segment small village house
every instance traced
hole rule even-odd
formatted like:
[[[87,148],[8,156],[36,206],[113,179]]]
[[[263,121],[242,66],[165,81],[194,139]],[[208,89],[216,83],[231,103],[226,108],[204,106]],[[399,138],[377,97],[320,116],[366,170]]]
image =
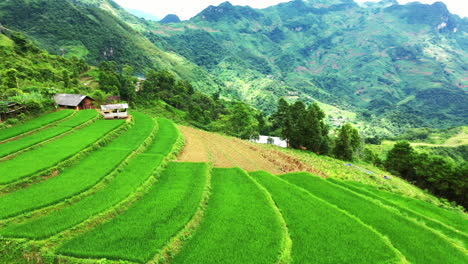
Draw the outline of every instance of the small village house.
[[[93,109],[93,101],[95,100],[90,97],[85,95],[73,94],[58,94],[54,96],[54,99],[58,106],[64,108],[79,110],[88,109]]]
[[[123,119],[128,117],[128,108],[129,108],[127,103],[122,103],[124,104],[117,104],[101,105],[101,109],[105,119],[112,119],[121,118]]]

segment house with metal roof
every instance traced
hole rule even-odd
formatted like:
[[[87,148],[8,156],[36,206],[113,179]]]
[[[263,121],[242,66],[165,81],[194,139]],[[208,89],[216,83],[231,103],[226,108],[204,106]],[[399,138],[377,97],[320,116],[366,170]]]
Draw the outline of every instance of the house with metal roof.
[[[127,103],[122,103],[124,104],[117,104],[101,105],[101,109],[105,119],[128,118],[128,109],[129,107]]]
[[[85,95],[73,94],[58,94],[54,96],[54,99],[58,106],[60,107],[79,110],[88,109],[93,109],[93,103],[91,103],[95,100],[90,97]]]

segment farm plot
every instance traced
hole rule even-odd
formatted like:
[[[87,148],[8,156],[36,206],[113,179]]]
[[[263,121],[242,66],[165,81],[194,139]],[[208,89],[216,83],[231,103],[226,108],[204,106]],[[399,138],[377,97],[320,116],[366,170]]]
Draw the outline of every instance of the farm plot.
[[[181,126],[180,128],[185,138],[189,139],[186,143],[187,155],[182,152],[182,156],[178,160],[189,162],[197,161],[201,158],[205,159],[211,156],[215,167],[222,168],[239,167],[245,170],[250,171],[262,169],[275,174],[283,173],[279,168],[279,165],[274,163],[269,159],[263,155],[255,145],[241,140],[203,131],[188,127]],[[196,155],[188,155],[192,149],[198,152]]]
[[[0,197],[0,219],[14,216],[53,204],[64,200],[80,193],[90,188],[111,172],[134,150],[151,134],[153,122],[151,118],[145,115],[134,114],[135,125],[121,135],[106,146],[95,151],[75,165],[65,170],[58,175],[43,182],[33,185],[28,188],[17,191]]]
[[[459,212],[441,208],[429,203],[416,199],[400,195],[395,194],[391,192],[386,191],[377,189],[367,185],[356,182],[341,182],[349,186],[354,186],[358,188],[366,190],[366,191],[390,201],[401,206],[419,213],[431,218],[435,219],[450,225],[464,233],[468,233],[468,219],[466,215]],[[332,182],[336,183],[335,181]]]
[[[230,169],[224,169],[214,168],[213,172],[212,185],[212,193],[205,216],[201,225],[194,235],[170,263],[276,263],[281,252],[281,242],[283,237],[281,224],[273,209],[269,204],[267,196],[244,171],[238,168]]]
[[[252,172],[251,175],[270,192],[274,200],[280,209],[287,224],[292,241],[292,255],[293,263],[398,263],[401,256],[384,238],[372,230],[357,219],[332,205],[281,179],[266,172]]]
[[[24,149],[32,146],[44,141],[55,137],[72,130],[74,128],[85,123],[90,120],[97,117],[98,113],[94,110],[82,110],[75,115],[69,119],[59,123],[55,126],[38,132],[18,139],[13,141],[8,142],[1,144],[0,153],[0,157],[3,157]]]
[[[329,179],[329,181],[366,196],[370,197],[379,201],[386,205],[396,208],[403,213],[424,223],[428,226],[441,232],[451,239],[462,242],[461,243],[464,247],[468,246],[468,236],[466,232],[468,225],[468,219],[460,213],[446,210],[425,202],[405,197],[384,191],[369,187],[363,184],[357,183],[346,182],[333,179]]]
[[[62,110],[45,115],[25,122],[25,123],[9,128],[0,130],[0,141],[3,141],[37,129],[47,125],[65,118],[69,116],[74,113],[74,110]]]
[[[357,217],[383,235],[389,238],[390,242],[412,263],[422,263],[426,264],[435,263],[468,263],[468,256],[463,249],[459,248],[453,244],[445,237],[436,233],[414,221],[402,215],[396,210],[386,207],[366,197],[317,177],[307,173],[293,173],[284,175],[282,178],[305,189],[314,195],[323,199],[333,204]]]
[[[124,120],[100,120],[78,131],[43,145],[39,148],[25,152],[7,161],[0,162],[0,184],[7,184],[34,174],[46,169],[57,164],[62,161],[67,159],[94,143],[108,133],[124,123]]]
[[[73,226],[111,207],[130,195],[144,182],[161,163],[163,156],[155,154],[147,155],[141,154],[132,159],[122,172],[117,175],[104,189],[62,210],[56,211],[48,215],[19,224],[12,225],[3,230],[0,230],[0,234],[6,237],[16,237],[38,239],[46,238]]]
[[[128,211],[84,234],[66,243],[58,249],[58,253],[83,258],[106,258],[116,260],[127,260],[139,262],[145,262],[151,260],[160,248],[164,246],[190,219],[195,213],[201,198],[202,191],[206,183],[208,172],[208,165],[204,163],[170,163],[161,176],[157,184],[140,200],[131,207]]]
[[[158,118],[157,123],[158,121],[159,130],[154,140],[155,144],[148,148],[147,153],[155,154],[159,154],[164,156],[170,153],[174,144],[177,140],[180,134],[180,132],[172,121],[164,118]]]

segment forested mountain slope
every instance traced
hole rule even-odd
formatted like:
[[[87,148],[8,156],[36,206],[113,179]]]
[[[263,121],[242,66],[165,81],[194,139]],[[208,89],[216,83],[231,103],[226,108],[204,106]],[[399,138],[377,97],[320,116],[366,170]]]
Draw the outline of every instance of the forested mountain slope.
[[[189,21],[165,24],[140,19],[130,14],[111,0],[67,0],[63,1],[41,0],[8,0],[0,3],[0,23],[25,34],[41,47],[54,54],[85,58],[87,62],[95,65],[102,61],[110,60],[134,66],[139,74],[143,74],[150,68],[171,70],[183,79],[189,80],[195,88],[210,93],[220,90],[222,95],[243,100],[268,113],[274,112],[278,98],[285,97],[290,100],[317,101],[349,111],[328,114],[335,117],[335,125],[342,125],[354,115],[361,122],[360,129],[367,135],[389,136],[400,133],[411,127],[448,127],[465,125],[468,119],[467,95],[468,35],[468,19],[450,14],[445,5],[439,2],[432,5],[416,3],[398,5],[396,1],[390,0],[359,5],[351,0],[292,1],[264,9],[236,6],[226,2],[218,6],[210,6]]]
[[[295,0],[262,10],[232,5],[226,2],[218,6],[210,6],[186,23],[156,26],[155,32],[168,43],[166,49],[176,51],[220,77],[228,89],[227,93],[235,94],[265,110],[270,110],[279,96],[310,101],[317,100],[360,113],[361,118],[389,128],[395,132],[409,126],[436,126],[440,127],[464,124],[467,120],[467,77],[468,19],[450,14],[445,5],[439,2],[429,5],[414,3],[399,6],[394,0],[360,6],[352,0],[337,0],[307,1]]]
[[[139,19],[128,13],[112,1],[102,0],[69,0],[63,1],[43,0],[25,1],[27,0],[11,1],[0,2],[0,23],[14,30],[20,31],[26,35],[42,48],[53,54],[69,57],[75,56],[85,58],[87,62],[96,65],[103,61],[112,60],[121,65],[127,64],[135,67],[137,72],[144,73],[151,68],[172,70],[182,78],[190,79],[195,87],[217,87],[210,76],[201,68],[174,53],[164,52],[157,48],[141,34],[137,30],[144,27],[144,23],[140,23]]]

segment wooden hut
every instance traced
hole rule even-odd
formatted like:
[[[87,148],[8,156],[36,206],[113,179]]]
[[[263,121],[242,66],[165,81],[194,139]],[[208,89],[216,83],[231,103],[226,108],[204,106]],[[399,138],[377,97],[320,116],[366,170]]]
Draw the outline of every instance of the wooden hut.
[[[127,103],[122,103],[124,104],[117,104],[101,105],[101,109],[105,119],[128,118],[128,108],[129,108]]]
[[[93,101],[95,100],[90,97],[85,95],[73,94],[58,94],[54,96],[54,99],[58,106],[60,107],[78,110],[89,109],[93,109]]]

